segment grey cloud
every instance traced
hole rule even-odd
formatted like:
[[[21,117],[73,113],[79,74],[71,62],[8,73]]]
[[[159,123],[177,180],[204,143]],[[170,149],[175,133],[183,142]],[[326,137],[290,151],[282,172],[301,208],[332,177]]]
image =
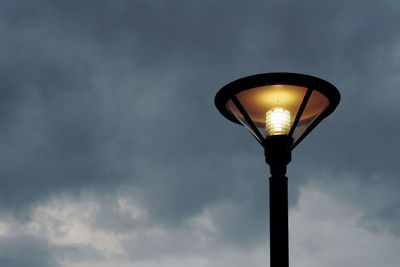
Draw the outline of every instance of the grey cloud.
[[[10,267],[40,266],[47,267],[54,267],[59,266],[54,260],[51,254],[51,249],[46,242],[32,238],[28,236],[21,236],[14,238],[2,238],[0,244],[0,265]]]
[[[37,1],[34,6],[28,2],[9,3],[2,10],[0,29],[4,34],[0,80],[1,162],[0,200],[2,207],[23,217],[28,208],[52,195],[62,192],[77,194],[88,187],[102,194],[113,194],[121,188],[134,186],[133,194],[141,199],[156,223],[177,227],[186,219],[199,213],[206,207],[219,202],[234,203],[236,211],[226,210],[227,215],[219,218],[227,239],[248,244],[262,240],[266,229],[267,169],[264,163],[262,150],[245,130],[226,121],[218,114],[213,104],[213,96],[219,88],[231,80],[254,73],[276,71],[293,71],[319,76],[337,85],[342,94],[342,102],[335,113],[325,121],[297,148],[289,168],[291,203],[296,204],[299,187],[310,181],[310,173],[354,171],[364,178],[359,182],[374,186],[368,180],[370,167],[380,176],[390,177],[384,183],[398,185],[394,174],[398,171],[395,152],[399,146],[396,118],[397,107],[386,107],[381,104],[396,94],[396,75],[399,64],[396,60],[398,13],[399,6],[393,1],[386,1],[379,4],[367,1],[350,3],[310,1],[294,3],[288,1],[243,3],[238,1],[214,2],[194,1],[190,2],[144,3],[133,1],[73,1],[63,2]],[[380,193],[372,198],[388,198],[387,206],[380,210],[391,209],[392,198]],[[354,202],[363,203],[362,190],[356,190]],[[126,227],[121,217],[121,224],[101,226],[111,228]],[[385,220],[392,221],[396,217],[388,211]],[[378,88],[385,88],[386,97],[382,97]]]

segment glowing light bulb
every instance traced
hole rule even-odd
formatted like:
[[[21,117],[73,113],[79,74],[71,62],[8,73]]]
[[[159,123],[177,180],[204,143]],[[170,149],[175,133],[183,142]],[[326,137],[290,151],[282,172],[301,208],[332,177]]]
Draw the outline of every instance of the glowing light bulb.
[[[289,133],[290,129],[290,127],[291,115],[289,111],[283,108],[275,108],[266,112],[266,130],[267,136],[276,135],[285,135]]]

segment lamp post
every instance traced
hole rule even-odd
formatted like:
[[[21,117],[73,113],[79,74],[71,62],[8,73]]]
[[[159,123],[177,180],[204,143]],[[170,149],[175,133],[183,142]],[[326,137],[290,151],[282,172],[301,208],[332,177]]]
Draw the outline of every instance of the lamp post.
[[[270,267],[289,267],[288,230],[288,196],[286,170],[287,165],[291,160],[291,151],[325,118],[334,111],[340,100],[340,94],[336,88],[327,81],[308,75],[292,73],[266,73],[245,77],[227,84],[215,95],[215,104],[217,108],[224,117],[233,122],[245,126],[260,144],[264,147],[266,163],[270,165],[269,192],[270,218]]]

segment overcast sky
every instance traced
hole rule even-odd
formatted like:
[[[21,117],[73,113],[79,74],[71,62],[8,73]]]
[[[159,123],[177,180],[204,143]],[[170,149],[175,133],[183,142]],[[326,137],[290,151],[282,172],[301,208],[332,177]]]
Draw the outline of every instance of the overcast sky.
[[[268,72],[299,72],[319,77],[333,83],[341,92],[342,100],[335,112],[318,126],[293,152],[293,160],[288,167],[290,212],[290,266],[305,267],[315,266],[398,267],[400,260],[400,199],[399,124],[400,104],[400,1],[266,1],[127,1],[74,1],[5,1],[0,3],[0,266],[11,267],[33,266],[98,267],[112,266],[159,267],[214,267],[269,266],[268,209],[268,170],[261,147],[245,129],[228,121],[219,114],[213,103],[216,92],[228,82],[252,74]]]

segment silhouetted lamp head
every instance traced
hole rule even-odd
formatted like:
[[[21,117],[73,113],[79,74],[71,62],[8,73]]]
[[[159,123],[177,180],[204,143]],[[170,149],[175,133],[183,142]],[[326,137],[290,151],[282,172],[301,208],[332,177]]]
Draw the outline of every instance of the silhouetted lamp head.
[[[270,139],[277,138],[273,136],[285,136],[285,138],[290,140],[290,151],[305,138],[310,132],[317,125],[325,118],[334,111],[340,100],[340,95],[337,89],[333,85],[328,82],[318,78],[302,74],[288,73],[266,73],[245,77],[230,83],[223,87],[217,94],[215,98],[215,105],[222,115],[231,121],[245,126],[263,146]]]

